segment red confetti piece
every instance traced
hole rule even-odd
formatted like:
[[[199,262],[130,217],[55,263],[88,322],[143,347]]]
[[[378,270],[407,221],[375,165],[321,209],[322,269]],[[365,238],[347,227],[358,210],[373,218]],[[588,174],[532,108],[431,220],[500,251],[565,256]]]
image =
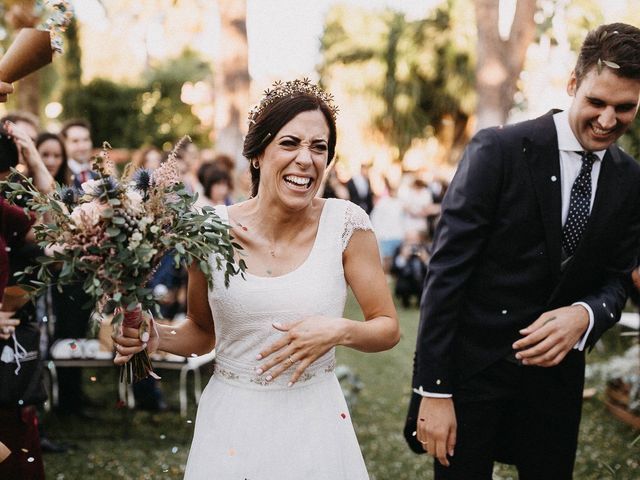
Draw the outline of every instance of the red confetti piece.
[[[344,419],[346,419],[347,416],[344,412],[339,415]]]
[[[125,401],[123,400],[118,400],[116,403],[116,408],[120,409],[125,407],[126,405]]]

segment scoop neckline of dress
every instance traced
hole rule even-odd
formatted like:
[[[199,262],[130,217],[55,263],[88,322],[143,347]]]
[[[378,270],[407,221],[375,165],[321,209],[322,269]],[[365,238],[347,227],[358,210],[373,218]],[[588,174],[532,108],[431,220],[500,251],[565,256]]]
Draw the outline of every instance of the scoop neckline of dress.
[[[312,246],[308,254],[302,263],[292,270],[281,275],[273,276],[267,276],[257,275],[247,271],[243,272],[245,276],[261,280],[266,280],[281,279],[292,275],[300,270],[309,262],[315,251],[318,243],[320,234],[328,204],[331,199],[325,199],[320,215],[316,235]],[[227,205],[224,205],[226,217],[227,221],[231,221],[229,214],[229,210]]]

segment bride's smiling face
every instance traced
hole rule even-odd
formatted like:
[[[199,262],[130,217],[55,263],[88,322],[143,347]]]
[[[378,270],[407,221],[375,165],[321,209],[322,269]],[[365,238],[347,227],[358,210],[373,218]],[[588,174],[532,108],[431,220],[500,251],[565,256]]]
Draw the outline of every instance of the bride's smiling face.
[[[309,205],[317,193],[327,165],[328,155],[329,127],[323,113],[319,110],[313,110],[300,113],[284,126],[266,148],[262,156],[258,159],[260,170],[259,195],[264,196],[269,200],[276,199],[283,203],[286,207],[297,210]]]

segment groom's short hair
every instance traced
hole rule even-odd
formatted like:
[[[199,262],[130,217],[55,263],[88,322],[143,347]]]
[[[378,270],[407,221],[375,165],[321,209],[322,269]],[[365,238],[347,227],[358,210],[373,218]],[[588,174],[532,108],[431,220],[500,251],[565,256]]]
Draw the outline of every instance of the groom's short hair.
[[[599,26],[587,34],[580,50],[576,65],[574,69],[578,87],[586,74],[594,67],[599,69],[608,68],[621,78],[640,79],[640,29],[626,23],[613,23]]]

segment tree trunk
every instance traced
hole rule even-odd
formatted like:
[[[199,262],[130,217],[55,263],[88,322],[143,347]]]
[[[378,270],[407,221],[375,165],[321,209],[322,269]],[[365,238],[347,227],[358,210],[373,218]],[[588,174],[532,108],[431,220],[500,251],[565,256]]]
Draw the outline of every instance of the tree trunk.
[[[518,0],[509,38],[505,41],[500,38],[498,27],[499,23],[499,0],[474,0],[478,41],[476,73],[478,103],[476,129],[504,124],[513,105],[513,97],[517,90],[517,81],[524,65],[527,50],[535,35],[534,13],[536,9],[536,0]]]
[[[40,97],[40,72],[35,72],[22,79],[16,84],[15,93],[15,100],[17,109],[30,112],[39,117]],[[17,31],[23,28],[31,28],[36,27],[39,23],[40,19],[34,15],[34,0],[26,0],[13,3],[9,9],[5,18],[7,22],[13,30]]]
[[[215,108],[214,128],[215,132],[215,145],[217,152],[226,154],[235,159],[238,166],[243,163],[242,154],[243,137],[246,132],[246,124],[249,105],[249,95],[250,79],[248,69],[248,44],[246,26],[246,0],[217,0],[221,24],[221,46],[215,67],[214,84]]]

